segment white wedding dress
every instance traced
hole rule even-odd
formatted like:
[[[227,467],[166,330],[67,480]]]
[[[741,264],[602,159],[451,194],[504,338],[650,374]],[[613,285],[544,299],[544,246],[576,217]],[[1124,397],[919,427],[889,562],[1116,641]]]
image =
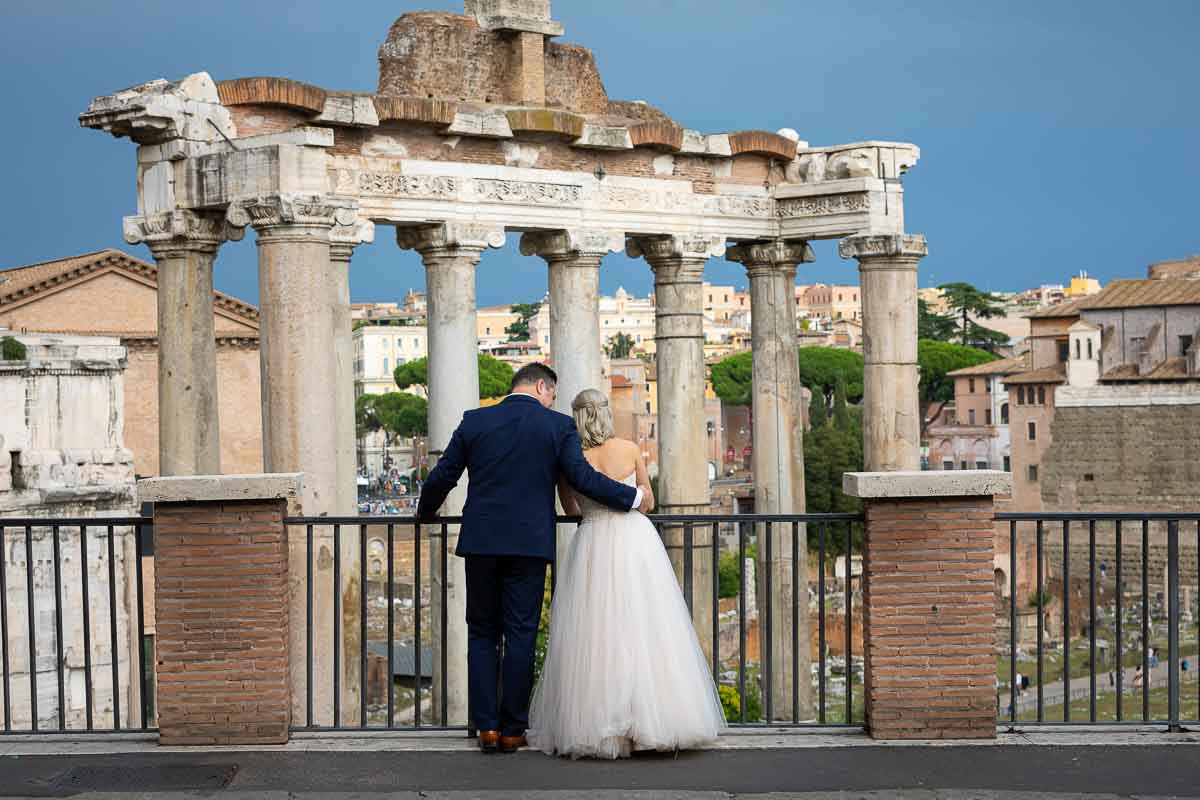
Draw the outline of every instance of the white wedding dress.
[[[726,727],[723,710],[670,560],[654,526],[640,512],[616,512],[580,496],[583,519],[560,572],[552,605],[549,647],[541,678],[532,699],[528,740],[532,746],[552,755],[614,759],[629,757],[636,750],[674,751],[711,744]],[[634,475],[623,482],[633,486]]]

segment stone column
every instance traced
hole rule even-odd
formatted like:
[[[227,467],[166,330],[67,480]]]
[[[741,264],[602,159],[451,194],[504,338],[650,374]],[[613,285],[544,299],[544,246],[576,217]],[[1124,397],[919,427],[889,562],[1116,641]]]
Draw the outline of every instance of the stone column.
[[[864,446],[866,471],[886,471],[919,470],[921,425],[918,394],[917,323],[917,264],[929,252],[923,235],[860,235],[840,242],[841,258],[859,260],[861,279],[865,368],[864,393]]]
[[[336,267],[331,258],[331,234],[335,227],[355,225],[357,213],[351,204],[320,196],[275,195],[248,200],[231,207],[228,216],[234,225],[253,225],[258,233],[264,469],[270,473],[305,473],[301,507],[306,516],[354,515],[353,495],[346,496],[347,477],[338,474],[344,465],[339,457],[338,402],[343,390],[339,385],[338,355],[333,336],[339,293]],[[359,670],[353,668],[360,658],[357,530],[341,528],[341,584],[334,592],[332,553],[335,535],[333,526],[314,527],[315,573],[312,577],[314,605],[313,725],[333,723],[334,650],[330,645],[335,609],[339,609],[343,634],[340,644],[341,725],[358,723]],[[306,539],[298,534],[289,540],[291,595],[291,646],[297,653],[306,651]],[[302,719],[308,686],[303,659],[293,664],[294,714]]]
[[[331,296],[333,328],[331,335],[335,350],[337,375],[334,385],[338,393],[335,412],[338,443],[337,486],[339,507],[351,508],[357,505],[357,469],[354,379],[353,323],[351,318],[350,265],[354,251],[359,244],[374,243],[375,225],[367,220],[359,220],[355,224],[335,227],[331,234],[330,254],[333,285]]]
[[[430,452],[443,452],[466,411],[478,407],[479,392],[476,296],[476,268],[485,249],[502,247],[506,238],[503,229],[474,225],[450,223],[396,230],[399,247],[418,251],[426,266],[428,307],[428,430]],[[451,526],[445,543],[439,537],[430,541],[431,617],[435,622],[435,630],[431,632],[434,650],[433,703],[436,724],[441,724],[442,645],[436,621],[442,619],[444,602],[448,629],[445,634],[447,695],[444,700],[450,725],[466,724],[468,712],[465,562],[453,556],[458,534],[457,526]],[[449,496],[440,513],[445,516],[460,515],[466,495],[466,479]],[[443,568],[448,576],[445,586],[442,582]]]
[[[994,497],[1012,493],[1012,474],[989,471],[847,473],[844,479],[844,493],[864,500],[866,525],[863,559],[863,586],[865,681],[865,723],[874,739],[992,739],[996,738],[994,550]]]
[[[600,388],[602,380],[602,346],[599,316],[599,268],[604,255],[623,249],[624,235],[606,231],[570,230],[527,233],[521,239],[521,252],[525,255],[538,255],[548,263],[549,281],[552,361],[559,378],[556,410],[570,416],[572,402],[579,392],[589,388]],[[558,528],[557,555],[560,565],[569,549],[575,526],[563,525]]]
[[[213,302],[213,264],[220,245],[228,239],[241,239],[241,231],[226,224],[223,216],[182,210],[124,219],[124,233],[127,243],[148,245],[158,265],[158,375],[159,475],[217,474],[221,472],[217,373]]]
[[[783,515],[804,513],[806,508],[801,395],[795,329],[795,281],[797,264],[815,260],[811,249],[805,242],[777,241],[765,244],[748,244],[730,249],[728,259],[745,265],[749,277],[752,303],[753,399],[753,465],[756,513]],[[772,720],[791,720],[796,709],[802,719],[808,718],[811,707],[810,649],[808,631],[807,554],[805,525],[798,528],[794,543],[792,525],[782,524],[758,529],[758,607],[760,611],[761,664],[771,666],[764,670],[764,712],[770,707]],[[797,640],[792,640],[794,601],[796,606]],[[771,637],[766,636],[765,617],[771,615]],[[770,536],[770,559],[764,544]],[[793,687],[793,669],[799,684]],[[793,586],[793,569],[799,581]],[[798,558],[793,562],[793,544]]]
[[[709,491],[705,414],[706,368],[704,358],[703,308],[702,285],[704,268],[709,258],[722,256],[725,250],[724,239],[698,236],[631,237],[627,252],[633,258],[644,256],[655,274],[659,451],[658,510],[661,514],[709,514]],[[711,664],[713,614],[711,528],[703,525],[692,530],[693,544],[691,581],[693,618],[702,647]],[[686,587],[684,544],[687,530],[682,524],[663,528],[664,539],[682,585]]]

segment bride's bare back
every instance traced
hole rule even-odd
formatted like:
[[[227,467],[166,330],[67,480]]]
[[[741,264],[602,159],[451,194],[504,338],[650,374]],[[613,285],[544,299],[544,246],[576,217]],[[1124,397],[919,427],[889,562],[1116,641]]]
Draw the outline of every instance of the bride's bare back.
[[[616,481],[624,481],[631,475],[636,475],[636,484],[643,488],[643,500],[639,510],[646,514],[653,508],[655,503],[646,466],[637,445],[630,441],[614,437],[595,447],[584,450],[584,457],[596,470]],[[571,489],[560,481],[560,500],[566,513],[574,516],[579,513],[578,504]]]

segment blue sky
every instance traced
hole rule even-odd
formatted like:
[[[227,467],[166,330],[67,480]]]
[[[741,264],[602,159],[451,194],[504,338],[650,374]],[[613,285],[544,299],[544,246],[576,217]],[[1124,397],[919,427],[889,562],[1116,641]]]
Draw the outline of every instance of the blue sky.
[[[1196,101],[1200,61],[1200,3],[1195,0],[845,0],[823,3],[776,0],[555,0],[554,11],[572,40],[594,49],[611,98],[648,100],[687,126],[708,132],[793,127],[816,146],[873,138],[916,142],[924,159],[906,178],[908,229],[928,236],[932,255],[922,263],[922,285],[962,279],[996,291],[1065,280],[1082,268],[1103,280],[1143,275],[1146,263],[1200,253],[1200,104]],[[0,85],[6,111],[0,135],[5,160],[5,191],[0,194],[0,266],[18,265],[111,246],[130,249],[121,240],[121,217],[135,210],[133,145],[79,128],[76,118],[92,97],[158,77],[173,79],[205,69],[218,80],[257,75],[287,76],[329,88],[372,91],[377,79],[377,50],[395,17],[412,10],[462,10],[461,0],[360,0],[356,2],[211,0],[187,6],[160,0],[9,0],[0,11]],[[395,299],[424,281],[418,258],[398,251],[388,229],[355,256],[351,290],[356,301]],[[479,301],[488,304],[539,298],[546,289],[545,263],[518,255],[514,235],[507,250],[486,254],[479,271]],[[253,235],[223,249],[217,266],[217,288],[255,302],[257,295]],[[614,254],[603,264],[601,289],[648,292],[653,282],[645,265]],[[856,282],[856,271],[825,242],[800,279]],[[707,272],[715,281],[746,283],[740,266],[714,261]]]

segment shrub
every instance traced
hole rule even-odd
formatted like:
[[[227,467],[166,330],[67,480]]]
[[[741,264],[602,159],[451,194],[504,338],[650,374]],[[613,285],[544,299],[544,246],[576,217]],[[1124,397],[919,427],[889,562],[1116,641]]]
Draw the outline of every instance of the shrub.
[[[27,347],[12,336],[6,336],[0,339],[0,360],[9,361],[22,361],[26,359],[27,355]]]

